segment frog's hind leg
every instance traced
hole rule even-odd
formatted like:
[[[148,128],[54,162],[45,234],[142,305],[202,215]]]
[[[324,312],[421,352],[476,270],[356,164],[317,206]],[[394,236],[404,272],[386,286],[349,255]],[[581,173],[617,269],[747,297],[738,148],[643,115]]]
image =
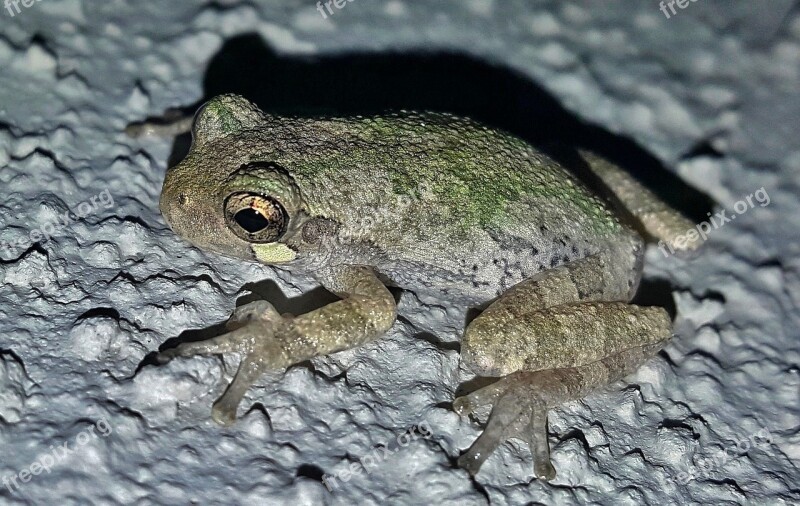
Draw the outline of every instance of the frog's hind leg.
[[[579,398],[633,370],[664,344],[671,335],[671,321],[665,309],[628,304],[631,282],[638,282],[640,263],[616,254],[614,263],[608,256],[588,257],[542,273],[513,287],[492,304],[468,326],[462,341],[462,362],[479,376],[504,377],[495,383],[454,401],[454,408],[462,414],[488,403],[494,406],[485,432],[463,456],[459,462],[474,474],[493,449],[511,437],[519,437],[529,442],[534,456],[536,475],[547,480],[555,475],[549,460],[546,426],[547,410],[569,400]]]
[[[644,361],[658,350],[663,343],[660,342],[632,348],[580,367],[518,372],[507,376],[494,383],[456,400],[453,407],[461,415],[467,414],[479,406],[489,403],[493,405],[491,413],[484,432],[458,460],[459,465],[475,475],[488,456],[501,444],[512,437],[528,442],[533,457],[534,473],[538,478],[549,480],[555,478],[556,472],[551,462],[547,430],[547,411],[568,400],[581,398],[594,390],[597,386],[610,383],[633,371]]]
[[[531,354],[530,346],[541,346],[544,350],[550,345],[547,333],[543,329],[558,322],[547,320],[552,315],[539,313],[544,310],[568,304],[608,301],[626,302],[633,296],[641,275],[641,243],[628,244],[629,250],[586,257],[540,273],[515,285],[505,292],[468,326],[462,341],[462,359],[473,372],[482,376],[498,377],[522,369],[533,370],[534,363],[523,364],[525,356]],[[556,367],[545,363],[546,357],[541,355],[540,368]]]
[[[631,215],[635,223],[646,235],[668,243],[673,250],[690,251],[697,249],[703,241],[696,233],[695,239],[691,239],[692,235],[685,232],[695,229],[694,224],[676,210],[672,208],[620,167],[590,151],[580,150],[581,155],[589,166],[593,174],[597,176],[611,193],[621,207]],[[678,237],[683,235],[683,239],[679,242],[674,241]]]

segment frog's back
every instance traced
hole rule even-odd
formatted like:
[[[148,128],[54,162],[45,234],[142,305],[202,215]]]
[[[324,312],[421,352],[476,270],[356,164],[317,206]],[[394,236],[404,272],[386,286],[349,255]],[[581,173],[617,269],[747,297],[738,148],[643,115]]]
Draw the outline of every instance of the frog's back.
[[[625,238],[635,242],[638,238],[618,221],[607,205],[558,163],[520,139],[468,119],[437,113],[401,113],[355,120],[348,119],[308,120],[299,131],[285,135],[311,135],[319,146],[318,156],[296,161],[295,177],[312,203],[318,203],[318,213],[342,223],[342,231],[354,239],[363,237],[382,252],[380,270],[398,285],[450,293],[461,292],[471,298],[487,300],[532,274],[595,253]]]

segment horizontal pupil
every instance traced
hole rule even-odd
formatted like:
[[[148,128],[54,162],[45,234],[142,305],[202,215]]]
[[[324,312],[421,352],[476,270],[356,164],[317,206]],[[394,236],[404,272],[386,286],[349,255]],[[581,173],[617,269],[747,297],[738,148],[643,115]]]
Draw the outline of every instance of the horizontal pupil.
[[[249,208],[238,211],[235,215],[234,218],[239,226],[240,226],[249,233],[256,233],[268,227],[270,223],[263,215],[254,209]]]

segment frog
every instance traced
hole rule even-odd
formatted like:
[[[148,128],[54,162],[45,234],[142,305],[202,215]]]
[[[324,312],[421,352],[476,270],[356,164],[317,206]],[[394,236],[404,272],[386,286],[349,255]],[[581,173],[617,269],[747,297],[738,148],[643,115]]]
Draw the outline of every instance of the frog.
[[[389,288],[393,287],[482,312],[465,326],[460,347],[460,367],[492,383],[454,399],[452,407],[462,417],[488,406],[491,410],[484,430],[457,462],[474,476],[495,449],[511,438],[528,442],[537,479],[555,479],[548,438],[547,413],[568,401],[580,399],[636,371],[672,338],[672,321],[665,308],[632,304],[641,280],[647,241],[672,240],[692,224],[617,165],[588,150],[578,150],[580,159],[609,193],[605,196],[585,183],[560,161],[522,138],[465,117],[441,112],[398,111],[364,116],[289,116],[266,113],[244,97],[230,93],[214,97],[199,108],[195,115],[167,125],[134,125],[129,134],[192,131],[192,146],[183,160],[166,171],[159,204],[164,219],[177,236],[205,251],[309,276],[338,298],[333,302],[301,315],[281,314],[268,301],[258,300],[235,308],[222,334],[206,340],[182,343],[157,352],[159,365],[180,357],[236,353],[242,357],[236,374],[211,411],[212,419],[222,425],[234,424],[240,403],[251,385],[268,371],[283,371],[300,362],[369,344],[389,332],[397,318],[397,303]],[[696,249],[697,242],[681,242],[684,250]]]

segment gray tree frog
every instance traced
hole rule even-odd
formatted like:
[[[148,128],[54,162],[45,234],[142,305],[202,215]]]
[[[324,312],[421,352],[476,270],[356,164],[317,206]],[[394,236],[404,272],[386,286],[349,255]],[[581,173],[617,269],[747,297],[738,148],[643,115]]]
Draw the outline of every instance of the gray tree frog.
[[[158,355],[160,363],[182,355],[238,353],[243,356],[235,378],[211,411],[215,422],[231,424],[244,393],[265,370],[282,370],[307,359],[363,345],[388,331],[396,318],[396,302],[386,286],[396,286],[472,307],[489,306],[466,327],[461,346],[461,362],[475,374],[501,379],[454,402],[454,409],[463,415],[484,404],[493,406],[485,431],[458,461],[474,475],[495,447],[516,436],[530,443],[536,477],[553,479],[547,436],[547,411],[568,400],[576,399],[635,370],[671,337],[671,321],[664,308],[630,305],[642,273],[644,240],[605,200],[593,194],[563,166],[516,136],[449,114],[408,112],[356,118],[304,118],[269,115],[239,95],[221,95],[206,103],[191,121],[178,122],[177,129],[192,128],[193,144],[185,159],[166,173],[160,203],[162,214],[174,232],[199,248],[248,261],[275,264],[311,275],[341,300],[300,316],[281,315],[265,300],[236,308],[223,335],[204,341],[183,343]],[[636,226],[654,238],[669,240],[692,225],[615,165],[585,152],[584,159]],[[130,134],[149,130],[145,124],[129,130]]]

